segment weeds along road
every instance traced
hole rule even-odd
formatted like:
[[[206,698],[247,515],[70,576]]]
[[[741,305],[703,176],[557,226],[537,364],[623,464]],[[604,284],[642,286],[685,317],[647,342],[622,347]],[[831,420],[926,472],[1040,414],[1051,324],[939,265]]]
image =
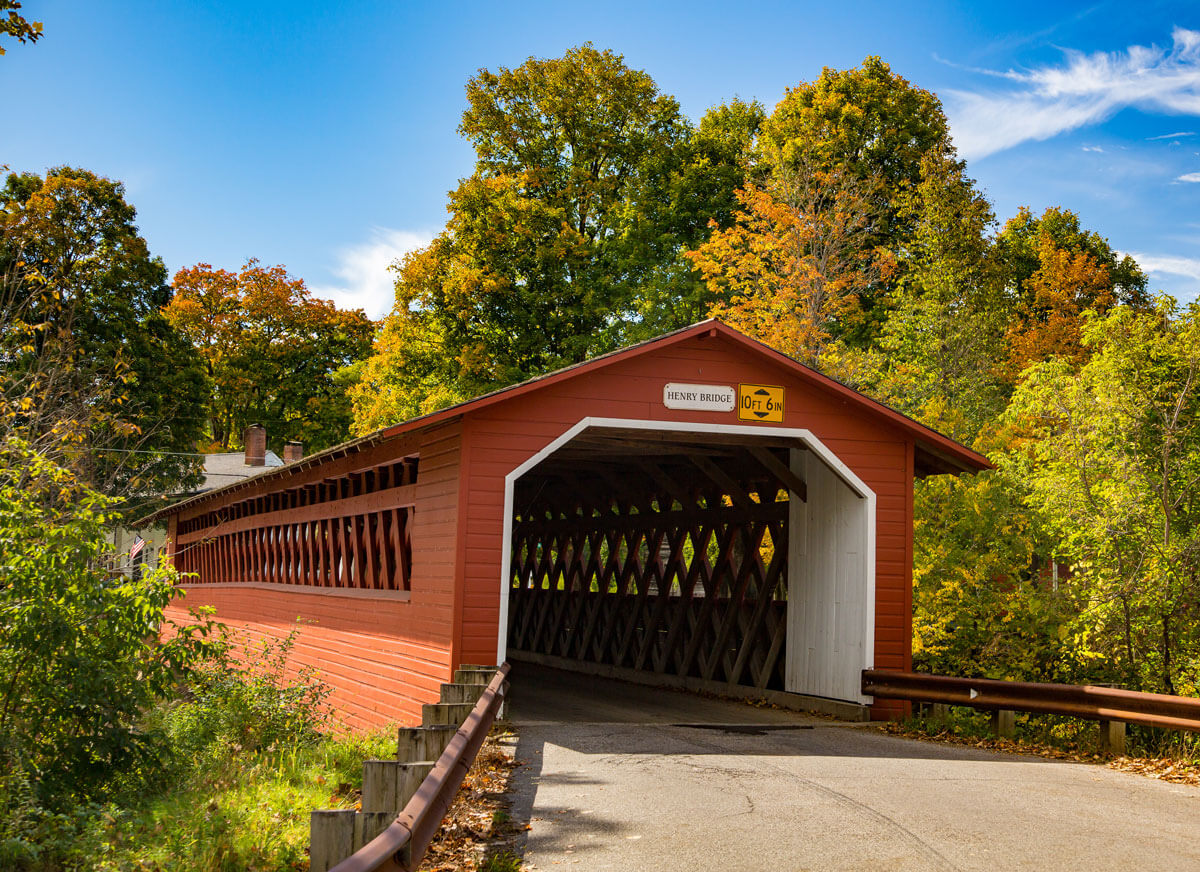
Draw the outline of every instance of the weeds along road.
[[[525,764],[514,773],[513,818],[530,823],[524,848],[528,867],[537,870],[765,870],[1042,870],[1200,870],[1200,788],[1165,783],[1093,765],[1004,754],[892,737],[872,728],[634,686],[519,664],[512,675],[511,717],[517,731],[516,756]]]

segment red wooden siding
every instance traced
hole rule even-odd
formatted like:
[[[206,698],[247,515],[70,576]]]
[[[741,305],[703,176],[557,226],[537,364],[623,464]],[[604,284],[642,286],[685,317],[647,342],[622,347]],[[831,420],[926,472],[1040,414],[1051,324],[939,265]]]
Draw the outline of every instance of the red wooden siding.
[[[419,455],[419,477],[413,488],[411,530],[413,548],[410,591],[339,590],[333,586],[299,592],[286,584],[253,584],[259,577],[241,579],[225,574],[225,584],[201,583],[186,585],[186,597],[174,603],[167,617],[186,622],[188,609],[209,604],[216,608],[216,617],[246,641],[283,637],[301,622],[293,663],[316,666],[335,689],[331,700],[345,729],[375,727],[397,721],[410,724],[420,722],[420,704],[437,698],[439,685],[452,676],[451,640],[455,617],[455,555],[458,539],[459,458],[462,430],[456,420],[391,441],[339,461],[315,467],[277,485],[275,489],[319,482],[336,472],[348,472],[415,453]],[[183,523],[208,511],[202,503],[178,519]],[[272,488],[264,486],[251,492],[271,493]]]
[[[464,580],[461,658],[464,662],[488,661],[495,657],[499,619],[500,575],[505,475],[586,416],[722,424],[747,424],[732,413],[669,410],[662,405],[662,386],[668,382],[715,384],[762,383],[786,387],[784,427],[809,429],[877,494],[875,665],[879,668],[909,669],[911,662],[911,562],[913,443],[908,435],[761,356],[750,355],[721,336],[690,338],[653,354],[626,360],[466,414],[463,428],[468,457],[464,461]],[[881,717],[893,713],[895,707],[879,705],[874,712]]]
[[[492,663],[496,657],[502,577],[505,477],[586,416],[758,427],[767,436],[777,427],[809,430],[877,494],[876,515],[874,666],[886,669],[911,668],[912,481],[915,467],[941,472],[983,467],[987,460],[737,335],[721,325],[700,325],[678,335],[404,424],[297,465],[188,502],[167,520],[176,548],[206,546],[195,553],[200,582],[188,585],[188,597],[169,611],[172,618],[186,620],[186,607],[212,605],[221,619],[250,641],[283,637],[301,620],[295,663],[315,665],[335,688],[333,701],[347,729],[418,721],[421,703],[437,700],[438,688],[461,663]],[[342,515],[368,519],[376,542],[393,543],[402,529],[411,539],[411,570],[380,560],[378,553],[356,553],[348,574],[334,569],[344,564],[311,544],[329,536],[318,496],[330,497],[329,482],[414,455],[420,459],[416,483],[389,474],[382,489],[378,484],[339,497]],[[668,410],[661,402],[666,382],[730,385],[749,382],[786,388],[783,423],[753,425],[729,413]],[[257,518],[239,509],[218,520],[213,507],[233,507],[253,499]],[[286,538],[289,547],[306,551],[292,565],[278,552]],[[901,704],[876,704],[876,716],[897,715]],[[235,551],[248,543],[256,550],[252,562]],[[375,513],[404,510],[380,525]]]

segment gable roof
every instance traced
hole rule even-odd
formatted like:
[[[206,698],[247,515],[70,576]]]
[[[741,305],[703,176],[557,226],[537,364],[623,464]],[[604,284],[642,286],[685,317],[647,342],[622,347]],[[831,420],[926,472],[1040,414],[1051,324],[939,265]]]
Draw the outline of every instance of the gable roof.
[[[614,364],[655,352],[687,340],[704,336],[721,337],[771,362],[815,386],[882,418],[913,438],[916,446],[915,471],[917,475],[976,472],[993,467],[987,458],[950,438],[877,401],[714,319],[709,319],[689,326],[462,402],[457,404],[380,429],[372,433],[308,456],[301,460],[189,498],[161,510],[143,520],[152,521],[221,495],[257,484],[268,478],[290,476],[328,460],[350,454],[363,449],[547,387]]]

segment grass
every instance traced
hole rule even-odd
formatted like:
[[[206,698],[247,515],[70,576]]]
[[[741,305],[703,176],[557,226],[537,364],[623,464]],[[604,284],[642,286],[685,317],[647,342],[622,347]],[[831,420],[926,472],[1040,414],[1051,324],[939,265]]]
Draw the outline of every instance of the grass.
[[[522,860],[514,853],[506,851],[488,857],[479,867],[478,872],[522,872]]]
[[[308,869],[309,812],[317,808],[352,807],[360,796],[362,760],[394,754],[395,737],[391,732],[345,738],[321,738],[317,743],[283,750],[243,752],[234,751],[219,768],[197,772],[155,796],[135,811],[108,810],[97,831],[96,872],[131,872],[135,870],[170,872],[288,872]]]
[[[112,789],[105,799],[60,804],[66,808],[50,812],[38,803],[29,780],[20,773],[0,773],[0,871],[9,872],[301,872],[308,869],[309,813],[320,808],[353,808],[360,799],[363,760],[395,756],[395,731],[352,736],[329,734],[328,687],[310,670],[285,669],[295,633],[284,640],[266,644],[241,656],[222,655],[191,676],[176,697],[143,714],[145,735],[153,736],[157,753],[141,768],[112,774]],[[427,862],[445,868],[510,872],[520,869],[520,860],[508,850],[516,832],[503,796],[514,761],[490,738],[450,810],[449,824],[432,845]]]
[[[59,802],[57,812],[44,808],[22,773],[0,773],[0,868],[7,872],[299,872],[308,869],[309,817],[316,808],[353,807],[360,797],[362,761],[395,755],[394,731],[348,737],[329,734],[328,687],[310,670],[289,671],[285,666],[296,636],[292,635],[235,656],[228,649],[190,677],[176,697],[144,713],[141,728],[156,750],[143,764],[128,771],[113,772],[107,798]]]

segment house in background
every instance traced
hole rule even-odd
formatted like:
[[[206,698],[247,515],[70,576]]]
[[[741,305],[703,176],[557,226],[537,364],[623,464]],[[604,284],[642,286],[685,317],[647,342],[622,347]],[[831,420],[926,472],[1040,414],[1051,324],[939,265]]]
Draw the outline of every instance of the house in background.
[[[304,446],[300,442],[290,441],[285,444],[283,459],[266,447],[267,435],[263,426],[255,424],[247,428],[244,434],[244,451],[204,454],[203,479],[199,487],[194,490],[171,496],[172,501],[202,494],[302,459]],[[116,557],[116,572],[138,579],[144,571],[157,567],[165,554],[167,528],[164,523],[136,529],[116,528],[111,535]]]

